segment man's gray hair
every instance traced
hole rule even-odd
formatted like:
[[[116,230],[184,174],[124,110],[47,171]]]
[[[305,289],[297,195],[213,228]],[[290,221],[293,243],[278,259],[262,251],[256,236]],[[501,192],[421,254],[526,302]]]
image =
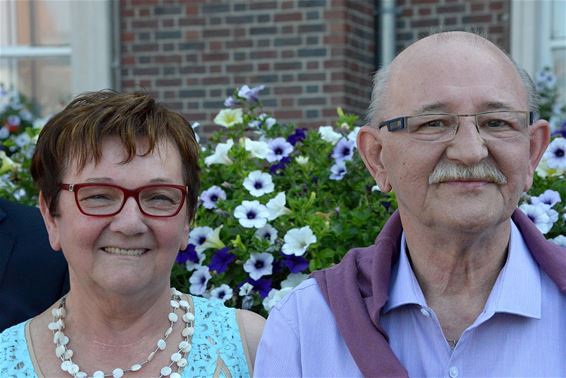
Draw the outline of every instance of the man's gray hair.
[[[384,110],[387,106],[387,92],[391,74],[391,63],[384,66],[377,71],[373,78],[373,88],[371,98],[371,100],[366,118],[368,125],[376,127],[380,122],[385,121],[380,118],[380,114],[384,114]],[[539,107],[540,97],[536,90],[536,86],[528,73],[522,68],[507,54],[503,52],[509,58],[519,75],[527,93],[529,111],[537,112]]]

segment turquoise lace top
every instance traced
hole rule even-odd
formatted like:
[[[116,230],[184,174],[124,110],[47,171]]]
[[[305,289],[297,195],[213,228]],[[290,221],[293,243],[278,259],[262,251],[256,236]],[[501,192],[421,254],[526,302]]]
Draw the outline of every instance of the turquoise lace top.
[[[250,377],[250,371],[247,356],[236,318],[236,310],[232,308],[227,308],[219,301],[206,299],[192,296],[195,314],[195,332],[192,338],[192,348],[189,354],[188,365],[183,369],[182,377],[220,377],[224,378],[237,377]],[[5,330],[0,335],[0,377],[37,377],[27,345],[25,334],[26,321]]]

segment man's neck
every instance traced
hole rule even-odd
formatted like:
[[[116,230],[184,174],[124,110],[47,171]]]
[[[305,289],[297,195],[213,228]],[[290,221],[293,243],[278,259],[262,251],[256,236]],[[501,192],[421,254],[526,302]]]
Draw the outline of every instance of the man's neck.
[[[408,255],[414,272],[429,306],[435,311],[447,339],[457,340],[465,329],[472,324],[483,309],[501,269],[505,263],[510,234],[510,221],[479,234],[473,235],[462,233],[444,231],[440,233],[428,230],[424,233],[416,232],[414,228],[405,231]]]

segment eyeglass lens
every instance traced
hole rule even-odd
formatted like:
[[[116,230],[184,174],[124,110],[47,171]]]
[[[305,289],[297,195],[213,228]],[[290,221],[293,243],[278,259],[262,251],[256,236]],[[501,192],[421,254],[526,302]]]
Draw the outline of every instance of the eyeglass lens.
[[[91,215],[107,215],[115,213],[122,207],[125,196],[123,191],[118,188],[105,186],[88,186],[86,187],[81,187],[76,194],[79,205],[84,213]],[[139,193],[138,198],[138,202],[144,212],[151,215],[160,216],[166,216],[174,214],[182,205],[183,197],[183,191],[177,188],[156,186],[143,189]]]
[[[505,139],[517,137],[523,133],[528,123],[528,113],[516,111],[516,112],[508,111],[510,112],[496,112],[482,113],[474,115],[477,123],[477,127],[481,136],[487,139]],[[408,132],[415,138],[422,140],[448,140],[454,138],[461,116],[449,114],[426,114],[410,117],[408,117]]]

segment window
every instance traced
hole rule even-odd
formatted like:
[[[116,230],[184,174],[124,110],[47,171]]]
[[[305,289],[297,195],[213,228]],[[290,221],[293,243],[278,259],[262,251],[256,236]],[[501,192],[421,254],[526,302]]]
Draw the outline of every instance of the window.
[[[112,8],[110,0],[90,1],[81,2],[70,0],[2,0],[0,4],[0,82],[9,88],[13,88],[33,100],[39,114],[45,116],[57,111],[75,95],[85,91],[112,87]]]
[[[533,76],[545,66],[552,67],[557,77],[557,83],[560,93],[562,102],[566,102],[566,0],[550,0],[546,1],[528,0],[513,0],[511,4],[511,51],[513,58]]]

